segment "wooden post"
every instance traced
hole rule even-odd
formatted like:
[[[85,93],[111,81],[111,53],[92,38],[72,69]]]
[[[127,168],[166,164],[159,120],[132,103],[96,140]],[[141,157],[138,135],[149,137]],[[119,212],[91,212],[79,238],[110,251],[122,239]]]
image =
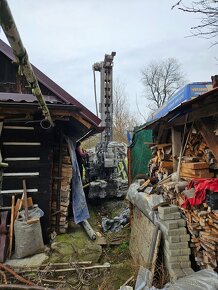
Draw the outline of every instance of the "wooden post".
[[[13,234],[14,220],[15,204],[15,197],[16,196],[12,195],[11,213],[10,231],[9,240],[9,259],[10,259],[12,254],[13,238]]]
[[[174,172],[177,171],[178,161],[178,157],[179,157],[182,144],[181,143],[181,131],[177,129],[179,128],[174,127],[173,126],[171,130],[172,138],[172,148],[173,164],[173,170]]]
[[[24,197],[24,201],[25,215],[25,221],[29,220],[28,219],[28,209],[27,194],[26,182],[27,181],[23,180],[23,185]]]

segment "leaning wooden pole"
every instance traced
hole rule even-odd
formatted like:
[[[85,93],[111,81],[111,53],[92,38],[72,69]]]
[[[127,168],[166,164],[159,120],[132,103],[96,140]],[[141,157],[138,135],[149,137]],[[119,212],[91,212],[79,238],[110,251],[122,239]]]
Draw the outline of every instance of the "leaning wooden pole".
[[[20,68],[32,90],[32,94],[36,97],[42,110],[42,112],[45,118],[50,124],[52,126],[54,126],[50,113],[46,104],[40,88],[38,82],[28,58],[28,55],[24,47],[20,36],[13,18],[11,11],[7,2],[7,0],[0,0],[0,23],[5,34],[10,44],[14,54],[20,66]]]

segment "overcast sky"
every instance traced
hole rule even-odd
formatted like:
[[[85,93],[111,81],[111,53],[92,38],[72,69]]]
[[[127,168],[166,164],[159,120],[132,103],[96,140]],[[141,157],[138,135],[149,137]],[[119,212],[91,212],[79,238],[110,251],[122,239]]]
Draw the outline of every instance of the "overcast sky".
[[[121,82],[125,83],[129,101],[132,111],[136,111],[135,99],[137,95],[140,110],[146,114],[146,103],[143,94],[143,88],[140,82],[140,71],[149,61],[172,57],[176,57],[182,65],[186,78],[189,82],[202,81],[210,81],[210,76],[218,73],[218,63],[215,59],[218,46],[210,48],[210,41],[208,40],[190,37],[190,27],[198,23],[199,19],[196,15],[192,15],[181,12],[176,9],[171,11],[171,7],[177,0],[44,0],[8,0],[10,7],[25,47],[26,47],[31,62],[92,111],[95,112],[93,86],[92,63],[102,61],[105,53],[117,52],[114,61],[114,74]],[[1,30],[0,38],[5,40],[4,34]]]

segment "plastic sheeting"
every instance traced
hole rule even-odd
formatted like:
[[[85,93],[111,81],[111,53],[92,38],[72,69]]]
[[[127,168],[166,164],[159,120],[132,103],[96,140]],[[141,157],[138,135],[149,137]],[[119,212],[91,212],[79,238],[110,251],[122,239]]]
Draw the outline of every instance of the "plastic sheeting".
[[[77,161],[75,150],[74,141],[72,140],[68,137],[66,137],[66,140],[68,145],[69,151],[71,158],[73,170],[72,187],[72,206],[74,218],[74,222],[77,224],[81,222],[82,222],[90,217],[88,209],[85,195],[80,175],[79,167]]]
[[[151,143],[152,141],[152,130],[140,130],[140,127],[136,133],[135,131],[133,138],[131,146],[130,144],[131,158],[131,179],[133,180],[137,175],[142,174],[146,174],[149,172],[148,169],[148,165],[149,161],[151,158],[151,152],[150,147],[146,144],[144,143]]]
[[[167,283],[164,288],[160,289],[163,290],[217,290],[218,288],[218,274],[210,270],[205,269],[199,271],[192,274],[179,279],[174,283]],[[151,287],[146,286],[149,282],[150,271],[142,267],[140,267],[136,283],[135,290],[159,290],[153,286]]]
[[[154,206],[164,201],[163,197],[162,195],[152,194],[150,195],[144,192],[138,192],[139,184],[139,180],[137,180],[137,181],[131,184],[127,192],[127,196],[126,197],[133,205],[137,206],[140,211],[147,217],[152,221],[155,221],[156,219],[154,211],[152,209]]]
[[[181,278],[178,280],[173,284],[167,284],[163,290],[217,290],[218,288],[218,274],[210,270],[203,270],[196,272],[191,275]]]

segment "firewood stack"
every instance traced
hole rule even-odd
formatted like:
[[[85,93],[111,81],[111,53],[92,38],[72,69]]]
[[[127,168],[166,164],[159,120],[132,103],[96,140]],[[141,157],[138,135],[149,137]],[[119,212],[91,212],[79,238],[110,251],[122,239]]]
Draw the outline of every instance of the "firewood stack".
[[[178,194],[182,192],[181,191],[185,189],[189,182],[185,181],[177,181],[179,182],[173,181],[171,180],[169,176],[168,179],[168,180],[161,181],[161,182],[158,186],[158,192],[163,194],[165,200],[169,202],[171,204],[177,205],[178,201]]]
[[[188,157],[192,157],[197,158],[202,161],[207,162],[210,166],[218,161],[214,159],[214,157],[211,151],[204,140],[201,134],[199,133],[193,132],[190,136],[188,140],[184,154],[184,156]]]
[[[210,173],[209,168],[209,166],[207,162],[187,162],[187,158],[185,163],[185,161],[184,160],[181,164],[180,176],[182,177],[193,178],[211,178],[214,176],[213,173]]]
[[[211,209],[206,202],[200,206],[194,208],[188,209],[183,209],[187,222],[188,231],[191,235],[191,241],[190,245],[192,252],[199,267],[202,269],[208,268],[209,269],[214,269],[217,267],[218,259],[218,210],[211,210]]]
[[[57,226],[57,221],[59,224],[59,232],[64,234],[67,230],[68,226],[68,209],[70,202],[71,183],[72,175],[72,168],[71,159],[66,145],[63,146],[62,157],[61,178],[61,182],[59,186],[59,182],[60,178],[58,175],[58,163],[54,163],[54,174],[53,189],[52,212],[52,220],[51,222],[53,231],[54,230],[56,230]],[[60,199],[60,209],[57,208],[57,203],[59,197]],[[60,192],[58,192],[59,188],[60,185]],[[57,220],[57,215],[59,220],[58,222]]]
[[[172,148],[171,144],[159,144],[151,147],[152,154],[152,158],[150,161],[149,166],[150,176],[153,177],[158,178],[156,179],[161,180],[166,177],[173,172],[172,150]]]

